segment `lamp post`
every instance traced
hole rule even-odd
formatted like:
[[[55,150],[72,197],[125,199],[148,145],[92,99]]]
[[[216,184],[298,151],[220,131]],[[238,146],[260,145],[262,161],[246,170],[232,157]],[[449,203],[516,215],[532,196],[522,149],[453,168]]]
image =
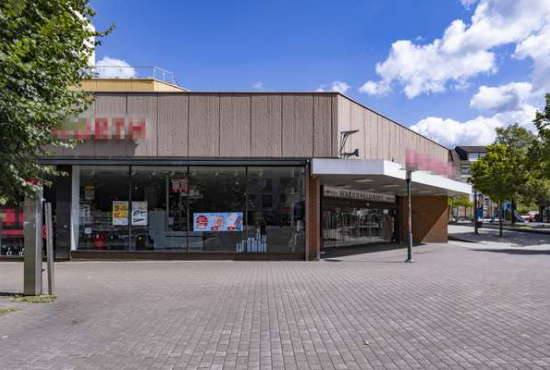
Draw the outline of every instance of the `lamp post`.
[[[408,248],[407,259],[405,262],[409,263],[413,262],[412,253],[413,244],[412,223],[412,192],[411,185],[412,171],[407,169],[406,174],[407,191],[408,213],[408,222],[407,220],[408,228]]]
[[[474,231],[475,235],[478,235],[478,224],[477,220],[478,204],[477,190],[474,187],[474,227]]]

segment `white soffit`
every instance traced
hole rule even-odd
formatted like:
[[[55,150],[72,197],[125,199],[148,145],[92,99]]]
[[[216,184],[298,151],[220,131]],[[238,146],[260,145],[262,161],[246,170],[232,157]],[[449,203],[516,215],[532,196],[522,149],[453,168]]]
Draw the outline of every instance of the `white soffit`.
[[[317,158],[311,159],[311,169],[312,175],[329,178],[340,177],[380,176],[389,180],[398,180],[405,181],[406,177],[406,172],[401,164],[384,160],[339,159]],[[443,190],[455,194],[472,194],[472,189],[471,185],[445,177],[425,172],[418,171],[412,173],[412,185],[417,184]]]

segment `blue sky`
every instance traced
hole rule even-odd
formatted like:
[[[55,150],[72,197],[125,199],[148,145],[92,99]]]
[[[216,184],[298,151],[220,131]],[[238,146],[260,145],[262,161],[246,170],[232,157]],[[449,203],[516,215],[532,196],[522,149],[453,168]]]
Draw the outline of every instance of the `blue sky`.
[[[322,0],[234,1],[191,1],[93,0],[92,5],[97,12],[94,22],[96,28],[103,29],[113,22],[118,26],[96,51],[96,61],[106,57],[120,59],[133,66],[158,66],[174,72],[180,84],[194,91],[309,91],[337,88],[362,103],[449,146],[460,144],[482,144],[492,140],[494,128],[518,121],[530,129],[529,118],[541,104],[550,65],[544,61],[550,54],[550,43],[545,41],[545,36],[550,36],[550,7],[547,0],[361,0],[326,1]]]

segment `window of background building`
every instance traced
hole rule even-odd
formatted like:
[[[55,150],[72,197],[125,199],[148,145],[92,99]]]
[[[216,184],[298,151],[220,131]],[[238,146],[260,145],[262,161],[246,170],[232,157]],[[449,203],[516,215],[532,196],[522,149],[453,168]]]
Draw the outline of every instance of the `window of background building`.
[[[24,215],[23,211],[24,207],[24,202],[22,200],[18,202],[9,203],[0,207],[0,258],[11,257],[20,257],[23,255],[24,241],[24,231],[23,227],[24,223]]]

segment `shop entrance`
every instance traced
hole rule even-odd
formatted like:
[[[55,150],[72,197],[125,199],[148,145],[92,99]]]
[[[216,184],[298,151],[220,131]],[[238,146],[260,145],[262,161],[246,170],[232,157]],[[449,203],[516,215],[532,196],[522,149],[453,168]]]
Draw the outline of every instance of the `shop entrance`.
[[[387,243],[398,243],[398,226],[397,207],[395,203],[373,202],[369,202],[361,200],[340,198],[327,196],[326,191],[322,203],[322,249],[329,249]],[[328,195],[334,195],[329,192]]]

